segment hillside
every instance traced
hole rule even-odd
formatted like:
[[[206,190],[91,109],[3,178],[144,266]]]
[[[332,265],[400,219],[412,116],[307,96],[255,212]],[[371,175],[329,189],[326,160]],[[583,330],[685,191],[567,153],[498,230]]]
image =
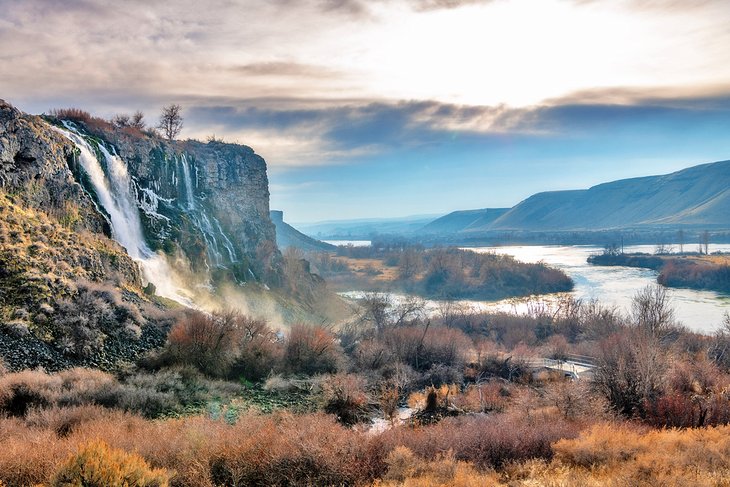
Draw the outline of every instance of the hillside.
[[[727,184],[730,179],[730,160],[691,167],[671,174],[621,180],[598,185],[585,190],[546,192],[534,195],[521,202],[499,218],[490,226],[489,230],[597,230],[621,228],[663,226],[669,227],[688,226],[727,228],[730,224],[730,189]]]
[[[183,305],[214,309],[224,304],[270,319],[277,325],[340,316],[347,307],[327,289],[322,280],[298,264],[290,269],[276,246],[275,227],[269,216],[269,193],[266,162],[249,147],[218,142],[166,141],[152,131],[117,126],[77,109],[61,110],[46,118],[25,114],[0,99],[0,357],[11,370],[43,366],[47,371],[78,365],[114,369],[163,344],[172,311]]]
[[[283,212],[278,210],[272,210],[270,213],[271,219],[276,228],[276,239],[278,246],[281,250],[291,247],[297,248],[304,251],[322,251],[335,250],[335,246],[312,238],[299,231],[287,223],[283,219]]]
[[[505,238],[529,242],[563,242],[560,236],[571,232],[573,241],[582,234],[586,243],[604,239],[607,231],[632,230],[634,239],[638,241],[655,238],[656,234],[668,230],[688,229],[690,239],[700,230],[725,231],[730,229],[730,188],[726,185],[730,178],[730,160],[691,167],[670,174],[613,181],[582,190],[550,191],[538,193],[509,208],[491,208],[455,211],[430,222],[412,234],[425,241],[445,242],[496,239],[502,243]]]
[[[484,208],[486,209],[454,211],[431,222],[418,231],[419,234],[433,234],[482,231],[489,228],[496,220],[507,212],[510,208]]]

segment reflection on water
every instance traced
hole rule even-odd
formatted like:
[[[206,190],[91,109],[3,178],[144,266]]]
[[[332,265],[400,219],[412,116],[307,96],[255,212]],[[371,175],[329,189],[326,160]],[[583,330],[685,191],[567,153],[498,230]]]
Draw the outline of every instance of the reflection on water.
[[[604,249],[594,246],[506,246],[502,247],[485,247],[468,249],[478,252],[492,252],[514,256],[518,260],[531,263],[542,261],[549,265],[561,269],[575,281],[575,289],[569,294],[578,299],[588,300],[595,299],[607,306],[615,306],[626,315],[630,310],[632,298],[641,288],[656,282],[657,272],[651,270],[625,267],[610,267],[589,265],[586,260],[591,254],[601,253]],[[668,288],[676,318],[690,329],[705,333],[712,333],[721,326],[725,312],[730,312],[730,296],[719,294],[715,292]],[[528,299],[511,299],[496,302],[476,301],[460,301],[478,311],[501,311],[521,314],[527,312],[529,306],[536,305]],[[652,253],[655,246],[626,246],[625,252],[641,252]],[[440,304],[436,301],[426,301],[427,311],[433,313],[438,311]],[[710,251],[730,252],[730,245],[712,245]],[[341,294],[352,299],[360,299],[365,293],[357,291]],[[405,296],[393,293],[389,294],[394,305],[403,300]],[[557,301],[560,295],[550,295],[539,298],[548,303]]]

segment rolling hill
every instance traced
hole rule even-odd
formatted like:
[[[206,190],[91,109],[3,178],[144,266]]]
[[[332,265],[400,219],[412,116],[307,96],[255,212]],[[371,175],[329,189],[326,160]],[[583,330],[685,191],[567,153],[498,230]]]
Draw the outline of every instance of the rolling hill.
[[[471,235],[482,233],[510,231],[531,232],[598,231],[624,229],[654,229],[673,228],[730,229],[730,160],[690,167],[670,174],[613,181],[582,190],[541,192],[529,197],[510,209],[490,209],[455,211],[426,225],[418,232],[422,235],[449,234]]]

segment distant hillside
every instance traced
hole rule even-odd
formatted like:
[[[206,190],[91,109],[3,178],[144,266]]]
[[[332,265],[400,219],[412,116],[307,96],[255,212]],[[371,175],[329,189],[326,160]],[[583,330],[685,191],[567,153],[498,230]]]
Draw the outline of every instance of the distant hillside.
[[[668,226],[674,227],[687,226],[729,227],[730,220],[730,160],[696,166],[666,175],[627,179],[598,185],[586,190],[546,192],[533,195],[520,203],[501,216],[490,226],[489,230],[596,230],[635,227]]]
[[[335,250],[335,246],[312,238],[300,232],[290,225],[283,221],[283,211],[273,210],[270,213],[271,219],[276,228],[276,238],[279,248],[283,250],[288,247],[295,247],[305,251],[318,251]]]
[[[376,235],[403,236],[415,233],[441,215],[419,215],[397,218],[381,218],[327,221],[312,223],[304,223],[296,225],[300,230],[310,236],[323,239],[369,240]]]
[[[417,232],[420,234],[435,234],[482,231],[488,230],[494,221],[509,211],[509,208],[488,208],[484,209],[455,211],[433,221],[426,225]]]

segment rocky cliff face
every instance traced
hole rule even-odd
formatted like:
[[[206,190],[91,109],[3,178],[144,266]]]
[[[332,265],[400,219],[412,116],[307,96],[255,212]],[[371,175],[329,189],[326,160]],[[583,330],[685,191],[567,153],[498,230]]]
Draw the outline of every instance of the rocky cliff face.
[[[275,228],[269,217],[269,195],[265,161],[247,147],[235,144],[166,141],[132,128],[120,129],[80,111],[53,118],[26,115],[0,99],[0,360],[13,369],[40,366],[52,369],[77,364],[112,368],[121,361],[130,361],[149,347],[159,346],[165,338],[160,301],[142,292],[147,281],[157,284],[171,268],[206,283],[234,285],[256,282],[263,286],[244,286],[260,301],[285,300],[286,291],[272,297],[262,295],[267,287],[283,286],[283,260],[276,245]],[[240,300],[242,293],[231,292]]]
[[[101,143],[113,148],[127,166],[141,216],[145,237],[153,250],[161,250],[170,255],[184,255],[194,271],[208,273],[214,278],[230,277],[239,282],[256,281],[276,286],[281,282],[281,257],[276,246],[275,228],[269,217],[269,192],[265,161],[247,146],[217,142],[202,143],[197,141],[167,141],[132,130],[114,130],[107,126],[75,121],[73,127],[81,133],[100,138]]]
[[[283,211],[279,210],[272,210],[270,213],[271,219],[276,228],[276,238],[278,245],[283,251],[291,247],[299,249],[303,251],[310,251],[319,252],[336,250],[336,246],[312,238],[302,233],[284,221]]]
[[[0,189],[15,195],[30,207],[57,214],[62,219],[66,219],[74,230],[86,230],[109,233],[107,222],[96,209],[94,203],[77,183],[68,165],[73,162],[74,146],[48,127],[47,123],[38,117],[26,115],[0,99]]]

